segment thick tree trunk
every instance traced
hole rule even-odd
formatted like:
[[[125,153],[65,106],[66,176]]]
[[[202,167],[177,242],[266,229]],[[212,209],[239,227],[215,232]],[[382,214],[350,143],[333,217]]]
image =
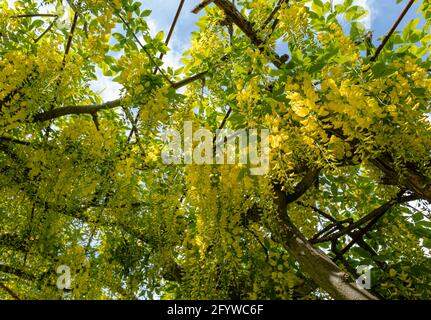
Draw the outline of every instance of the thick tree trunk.
[[[385,174],[384,179],[386,184],[397,185],[401,187],[404,187],[413,192],[419,197],[431,203],[431,180],[423,174],[417,170],[417,166],[412,164],[407,168],[407,172],[404,177],[400,175],[395,168],[394,162],[390,155],[386,154],[382,154],[377,158],[369,160],[371,163],[381,170]]]
[[[290,202],[289,197],[279,186],[274,187],[278,209],[279,224],[277,230],[273,230],[275,236],[299,263],[301,268],[318,286],[329,294],[335,299],[360,300],[377,300],[377,298],[364,289],[357,286],[355,282],[351,282],[350,276],[342,270],[333,262],[320,250],[315,248],[311,244],[294,225],[287,214],[287,204]],[[299,183],[298,187],[302,186],[305,180],[311,180],[306,183],[312,182],[310,177],[314,175],[306,175],[303,182]]]

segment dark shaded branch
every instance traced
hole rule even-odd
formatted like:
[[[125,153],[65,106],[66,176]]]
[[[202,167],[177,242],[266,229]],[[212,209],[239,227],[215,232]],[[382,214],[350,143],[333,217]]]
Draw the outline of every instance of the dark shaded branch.
[[[384,215],[390,208],[386,211],[382,210],[380,211],[371,218],[369,223],[365,227],[361,228],[356,232],[352,233],[348,232],[352,239],[336,256],[333,261],[335,261],[345,254],[353,245],[357,243],[362,247],[368,251],[373,255],[377,255],[372,248],[367,245],[363,239],[363,238]],[[412,196],[401,197],[401,194],[396,200],[396,204],[400,203],[412,201],[417,199],[416,197]]]
[[[278,12],[280,9],[282,5],[286,0],[278,0],[278,2],[274,8],[271,13],[264,22],[262,26],[262,30],[266,28],[266,27],[272,20]]]
[[[34,14],[22,14],[13,16],[10,18],[19,18],[36,17],[58,17],[58,15],[54,14],[41,14],[38,13]]]
[[[26,146],[30,145],[30,142],[24,141],[17,139],[9,137],[0,137],[0,142],[5,141],[5,142],[9,142],[21,145],[26,145]]]
[[[353,219],[350,218],[342,221],[337,220],[325,212],[313,206],[302,204],[304,203],[299,203],[300,205],[311,208],[320,215],[333,222],[329,224],[316,234],[309,240],[312,243],[317,243],[319,238],[322,236],[331,234],[337,229],[338,229],[345,223],[349,223],[350,226],[353,222]],[[358,237],[360,238],[356,238],[356,242],[359,246],[365,250],[370,253],[371,257],[377,256],[377,254],[372,247],[365,242],[362,237]],[[374,262],[384,270],[386,266],[385,263],[377,261]],[[347,234],[353,239],[358,233],[354,231],[352,231]],[[334,263],[338,258],[339,251],[333,251],[337,256],[333,259]],[[341,256],[345,253],[343,252],[340,256]]]
[[[265,253],[266,257],[265,261],[267,262],[269,259],[269,251],[256,234],[246,226],[246,230],[253,235],[253,236],[263,249]]]
[[[395,31],[400,23],[407,13],[416,0],[410,0],[390,30],[383,40],[382,42],[376,50],[375,55],[374,53],[373,57],[369,60],[373,62],[376,61],[379,55],[389,40],[392,35]]]
[[[350,236],[351,234],[352,239],[342,250],[338,252],[333,260],[334,261],[336,261],[342,257],[353,245],[357,243],[362,247],[366,244],[364,249],[370,252],[372,255],[376,254],[372,248],[367,245],[363,239],[364,235],[371,230],[372,226],[376,224],[379,219],[383,216],[383,214],[373,219],[366,227],[362,228],[360,228],[358,232],[349,233]],[[371,253],[370,249],[372,250]]]
[[[65,67],[67,57],[71,48],[72,42],[74,35],[78,19],[78,14],[79,13],[75,12],[70,32],[68,38],[67,43],[65,48],[65,52],[63,58],[63,63],[62,61],[63,67],[64,69],[64,65]]]
[[[255,31],[254,31],[252,23],[247,20],[236,8],[229,0],[214,0],[214,2],[219,8],[223,10],[228,18],[249,38],[252,43],[262,51],[264,48],[265,41],[261,39]],[[270,57],[272,57],[272,62],[276,67],[280,68],[283,64],[278,54],[272,50],[267,50]]]
[[[219,126],[218,130],[222,130],[224,127],[226,123],[232,112],[232,108],[229,106],[227,111],[220,125]],[[214,136],[213,141],[213,153],[215,153],[217,148],[217,144],[216,143],[217,138],[218,137]]]
[[[299,204],[302,206],[307,207],[311,209],[320,215],[324,217],[328,220],[334,223],[337,223],[338,221],[330,215],[325,212],[314,206],[305,204],[301,202]]]
[[[93,105],[77,106],[67,106],[60,108],[55,109],[38,114],[34,115],[33,122],[41,122],[50,120],[67,115],[76,114],[74,115],[83,114],[93,114],[98,111],[103,110],[115,108],[121,106],[122,102],[121,98],[116,100],[110,101],[105,103]]]
[[[16,300],[21,300],[17,294],[4,284],[2,283],[4,282],[0,282],[0,288],[2,288],[4,290],[11,296]]]
[[[350,277],[347,273],[343,271],[320,250],[313,247],[310,243],[292,222],[287,214],[287,208],[289,201],[289,197],[281,188],[280,184],[274,185],[275,199],[275,204],[277,207],[277,217],[279,221],[272,231],[274,234],[274,239],[283,245],[292,255],[298,262],[302,270],[321,288],[331,295],[332,298],[337,299],[364,300],[375,300],[377,298],[365,290],[360,288],[353,282],[351,282]],[[300,194],[295,189],[294,194]]]
[[[344,228],[337,232],[321,238],[315,241],[315,243],[320,242],[324,242],[329,241],[340,238],[340,237],[345,235],[349,233],[351,231],[361,226],[376,217],[381,216],[385,213],[397,203],[395,200],[390,200],[360,219],[349,226],[345,228]]]
[[[178,89],[187,85],[193,82],[198,80],[205,79],[205,75],[207,74],[207,71],[205,71],[185,79],[184,79],[172,84],[171,87],[174,89]]]
[[[50,24],[44,31],[42,34],[35,39],[34,40],[35,43],[37,43],[45,34],[51,30],[54,24],[58,19],[58,15],[56,14],[42,14],[36,13],[38,14],[25,14],[13,16],[10,18],[22,18],[41,17],[51,17],[55,18]]]
[[[138,112],[135,118],[134,118],[129,109],[123,107],[123,111],[130,122],[132,127],[128,136],[127,142],[129,143],[130,142],[133,135],[135,135],[137,144],[141,150],[142,153],[145,153],[142,146],[140,136],[138,132],[139,132],[137,128],[138,120],[139,113]]]
[[[96,112],[95,112],[92,114],[92,118],[93,122],[95,125],[97,131],[100,131],[100,124],[98,120],[98,117]]]
[[[38,277],[26,271],[17,268],[2,264],[0,264],[0,272],[16,276],[17,277],[32,281],[38,280]]]
[[[213,2],[213,0],[206,0],[202,2],[194,8],[191,12],[195,14],[199,13],[201,10],[205,8],[205,7]]]
[[[34,40],[35,43],[39,42],[39,40],[43,38],[46,34],[47,33],[51,30],[53,26],[58,19],[58,16],[55,17],[55,18],[50,24],[44,31],[44,32],[35,39]]]
[[[408,169],[406,174],[402,176],[396,171],[394,162],[392,158],[389,154],[383,154],[378,157],[370,160],[369,161],[378,168],[385,174],[384,178],[386,182],[394,185],[398,185],[401,187],[405,187],[415,193],[419,197],[426,200],[431,203],[431,179],[423,175],[417,171],[414,165],[410,165]]]
[[[100,104],[78,106],[67,106],[47,111],[37,114],[33,118],[33,122],[41,122],[50,120],[64,116],[69,115],[88,114],[92,115],[98,111],[116,108],[122,106],[122,99],[118,99]],[[178,89],[187,85],[199,79],[203,79],[206,72],[202,72],[202,73],[195,75],[175,83],[173,83],[171,87],[175,89]]]
[[[406,197],[401,197],[397,199],[390,200],[379,207],[375,209],[365,216],[355,222],[335,233],[330,234],[326,236],[313,241],[313,243],[324,242],[333,240],[341,237],[348,234],[355,229],[359,228],[370,221],[374,221],[376,219],[380,219],[386,212],[392,208],[397,204],[403,204],[401,203],[417,200],[417,196],[404,196]]]
[[[336,221],[336,222],[329,224],[321,230],[314,235],[310,240],[309,238],[310,243],[314,244],[319,242],[319,238],[326,235],[333,233],[341,225],[341,221]]]
[[[384,175],[382,182],[385,184],[396,185],[402,188],[406,188],[414,193],[419,197],[431,203],[431,179],[419,172],[418,166],[413,163],[406,163],[406,173],[401,174],[397,171],[394,159],[387,151],[386,153],[382,153],[378,156],[367,160],[381,170]],[[339,129],[326,129],[326,131],[329,135],[333,135],[349,143],[353,151],[355,150],[360,143],[361,142],[356,139],[349,141],[347,136]]]
[[[185,2],[185,0],[181,0],[176,13],[174,17],[173,21],[169,30],[167,37],[165,41],[165,42],[166,47],[169,43],[174,31],[178,20],[184,4]],[[159,57],[159,59],[162,59],[164,55],[162,52]],[[157,69],[155,69],[154,73],[157,73]]]
[[[223,129],[228,119],[232,112],[232,109],[229,105],[228,110],[223,119],[218,129],[220,130]]]
[[[215,0],[214,3],[221,9],[225,12],[225,13],[236,26],[250,39],[252,43],[258,47],[264,46],[264,42],[253,29],[253,25],[238,11],[231,1],[227,0]]]
[[[311,186],[313,186],[319,175],[320,169],[313,168],[306,171],[305,175],[301,181],[296,185],[293,193],[288,194],[284,195],[286,196],[286,203],[289,204],[294,202],[300,198]],[[281,185],[275,184],[275,187],[281,190]]]

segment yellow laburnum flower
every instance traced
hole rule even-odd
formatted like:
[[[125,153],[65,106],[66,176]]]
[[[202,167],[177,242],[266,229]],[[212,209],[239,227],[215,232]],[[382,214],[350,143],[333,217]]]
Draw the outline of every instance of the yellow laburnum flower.
[[[290,103],[292,109],[297,115],[301,117],[305,117],[310,113],[310,109],[306,106],[304,101],[302,97],[299,93],[295,92],[287,92],[287,97],[291,100]]]

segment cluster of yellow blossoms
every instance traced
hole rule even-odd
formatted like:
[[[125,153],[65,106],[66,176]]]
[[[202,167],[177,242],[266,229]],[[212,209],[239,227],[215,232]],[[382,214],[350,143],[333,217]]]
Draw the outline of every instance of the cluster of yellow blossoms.
[[[288,4],[284,2],[281,8],[279,13],[278,18],[280,22],[278,28],[286,32],[285,40],[298,39],[302,37],[307,33],[308,25],[309,15],[306,8],[304,4],[296,3]]]
[[[340,53],[341,54],[346,57],[349,57],[348,61],[359,63],[360,61],[360,57],[359,50],[350,37],[346,36],[346,35],[341,26],[337,23],[332,23],[329,27],[329,31],[320,32],[317,37],[320,42],[324,48],[330,45],[336,45]]]
[[[140,114],[142,120],[146,122],[150,122],[150,126],[151,125],[159,121],[163,122],[167,119],[169,108],[169,100],[168,96],[169,86],[165,84],[165,86],[153,90],[148,97],[147,101],[141,105]]]
[[[0,81],[2,84],[2,89],[0,92],[0,100],[4,105],[1,123],[2,130],[9,130],[17,126],[19,122],[25,119],[34,112],[49,108],[53,105],[59,106],[64,103],[71,102],[82,79],[80,78],[83,59],[76,55],[71,55],[66,59],[66,63],[63,67],[63,54],[60,49],[61,45],[58,41],[50,42],[42,39],[35,53],[24,53],[20,51],[11,51],[5,54],[0,61]],[[60,74],[60,70],[64,71]]]

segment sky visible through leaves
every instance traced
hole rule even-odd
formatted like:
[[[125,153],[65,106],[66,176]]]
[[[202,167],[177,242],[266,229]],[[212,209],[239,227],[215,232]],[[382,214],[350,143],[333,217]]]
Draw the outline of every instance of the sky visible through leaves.
[[[321,291],[336,299],[375,299],[374,293],[357,292],[356,282],[346,283],[347,274],[358,275],[356,267],[371,263],[378,268],[373,279],[384,298],[431,296],[430,270],[431,226],[427,201],[431,204],[431,121],[430,36],[431,2],[399,0],[330,0],[292,1],[280,10],[271,29],[265,19],[276,3],[268,0],[236,1],[236,8],[227,0],[215,0],[216,6],[207,8],[196,15],[191,12],[202,0],[186,0],[161,66],[157,57],[166,50],[164,43],[181,0],[115,0],[114,4],[97,0],[85,2],[63,1],[16,1],[17,10],[6,8],[2,15],[9,44],[4,46],[0,68],[5,90],[0,100],[4,131],[13,136],[0,136],[0,150],[8,157],[0,171],[6,178],[1,186],[13,196],[4,196],[9,222],[4,224],[4,240],[9,246],[22,218],[22,237],[41,240],[34,245],[55,258],[51,261],[37,251],[35,263],[27,260],[27,247],[12,247],[12,257],[2,269],[16,272],[15,248],[24,251],[22,267],[41,274],[58,262],[78,270],[74,297],[99,297],[102,288],[104,296],[125,298],[244,297],[248,299],[306,297],[313,289],[319,299]],[[164,143],[159,135],[172,129],[188,132],[182,124],[191,117],[199,127],[213,131],[227,127],[232,130],[261,128],[272,132],[268,144],[272,172],[263,177],[245,177],[245,167],[205,165],[184,161],[185,166],[170,166],[159,159]],[[9,23],[9,17],[31,20],[36,16],[54,17],[59,32],[37,44],[45,19],[34,25]],[[18,45],[24,33],[23,44],[34,41],[35,55],[23,55]],[[394,35],[390,30],[404,8],[410,9]],[[8,283],[24,295],[34,292],[15,281]],[[207,154],[214,154],[215,140],[211,136]],[[386,212],[378,234],[372,230]],[[25,203],[14,196],[18,192],[29,200]],[[337,261],[348,269],[342,273]],[[309,286],[302,272],[313,281]],[[296,287],[304,287],[308,293],[304,294]],[[12,8],[15,0],[6,0]]]
[[[355,0],[354,4],[362,6],[368,11],[368,15],[363,18],[363,22],[368,30],[372,30],[374,39],[374,45],[379,45],[379,39],[386,34],[402,10],[406,1],[396,4],[395,0]],[[195,24],[202,13],[196,15],[191,12],[194,7],[199,4],[199,0],[186,0],[179,20],[169,46],[170,51],[164,58],[165,66],[172,66],[174,69],[182,67],[181,58],[183,53],[190,45],[191,33],[198,30]],[[142,10],[148,9],[152,11],[151,15],[147,18],[151,34],[153,35],[162,30],[167,34],[178,7],[179,0],[142,0]],[[101,91],[101,95],[105,101],[112,100],[118,98],[120,94],[120,85],[114,82],[108,77],[104,77],[100,69],[99,72],[99,79],[92,84],[95,91]],[[406,24],[410,21],[420,16],[417,11],[421,2],[417,2],[408,13],[400,25],[399,30],[402,30]],[[285,48],[281,47],[277,49],[283,55]],[[341,0],[333,0],[334,5],[343,1]],[[8,0],[9,4],[13,4],[14,0]],[[47,6],[45,10],[50,11]],[[325,3],[331,0],[324,0]],[[124,32],[119,29],[118,32]]]

